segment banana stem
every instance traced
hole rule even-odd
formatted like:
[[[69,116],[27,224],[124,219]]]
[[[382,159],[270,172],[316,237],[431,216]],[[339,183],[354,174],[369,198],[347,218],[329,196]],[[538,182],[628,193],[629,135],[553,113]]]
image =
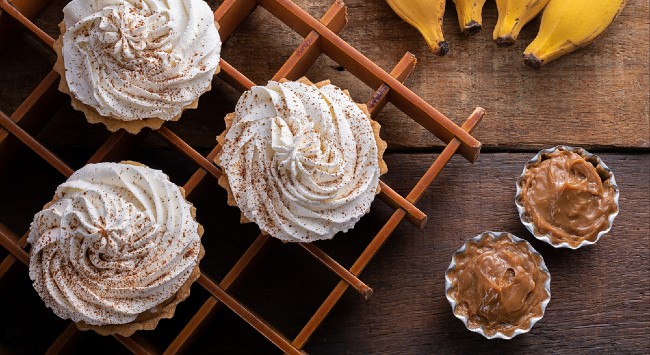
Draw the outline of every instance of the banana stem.
[[[493,39],[497,45],[501,47],[510,46],[514,44],[517,38],[521,28],[518,28],[518,19],[500,19],[495,28],[493,35]]]

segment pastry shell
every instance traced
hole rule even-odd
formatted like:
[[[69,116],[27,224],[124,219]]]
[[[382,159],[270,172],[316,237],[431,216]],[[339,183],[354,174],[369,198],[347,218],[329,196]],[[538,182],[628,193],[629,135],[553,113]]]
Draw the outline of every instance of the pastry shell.
[[[380,176],[386,173],[388,169],[383,157],[387,144],[380,136],[381,125],[376,121],[372,119],[366,104],[356,104],[365,114],[369,119],[377,145],[378,151],[378,164]],[[218,184],[227,191],[227,202],[229,206],[235,207],[239,207],[235,199],[228,181],[228,178],[225,172],[218,178]],[[232,124],[235,114],[234,112],[225,116],[226,129],[217,137],[217,141],[220,146],[225,145],[226,136]],[[329,80],[322,81],[315,84],[310,81],[305,76],[296,81],[309,86],[315,86],[318,88],[331,84]],[[223,151],[219,150],[214,161],[220,167],[220,158]],[[240,215],[240,223],[250,223],[251,221],[246,218],[242,212]],[[285,79],[280,79],[281,84],[290,80]],[[342,90],[346,95],[350,97],[348,90]],[[380,188],[378,185],[376,194],[380,192]]]
[[[72,106],[75,110],[83,112],[88,122],[92,124],[101,123],[110,131],[115,132],[122,128],[129,133],[134,134],[139,133],[142,129],[147,128],[154,130],[158,129],[166,122],[171,122],[178,121],[186,109],[197,109],[200,96],[188,105],[183,108],[180,114],[168,120],[164,120],[156,117],[150,118],[144,118],[127,121],[113,116],[102,116],[95,108],[80,101],[70,90],[65,73],[66,71],[64,64],[62,49],[62,37],[66,30],[64,22],[60,22],[59,26],[61,34],[53,45],[57,58],[53,70],[57,72],[60,76],[60,80],[58,90],[70,96]],[[211,90],[213,84],[210,84],[206,90],[202,95]],[[221,71],[218,65],[214,75]],[[219,27],[216,21],[217,30]]]
[[[128,323],[122,324],[91,325],[81,321],[75,323],[80,330],[93,330],[101,335],[120,335],[125,337],[129,337],[138,330],[151,330],[155,328],[160,320],[172,318],[175,313],[176,307],[182,301],[189,297],[191,285],[201,276],[199,265],[205,253],[203,246],[201,243],[199,254],[197,258],[196,265],[188,279],[184,282],[173,296],[154,307],[138,315],[134,321]],[[191,215],[196,221],[196,209],[189,201],[185,200],[190,206]],[[147,166],[141,163],[130,161],[122,161],[121,164],[128,164],[136,166]],[[204,235],[204,228],[197,222],[199,239]],[[48,208],[59,199],[56,195],[52,201],[48,202],[44,207],[44,209]],[[186,194],[183,188],[179,187],[182,196],[185,198]]]

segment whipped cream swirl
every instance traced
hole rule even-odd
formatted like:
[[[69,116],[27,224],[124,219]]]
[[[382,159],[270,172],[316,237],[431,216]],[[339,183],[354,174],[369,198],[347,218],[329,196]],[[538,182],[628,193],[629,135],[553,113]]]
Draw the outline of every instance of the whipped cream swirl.
[[[134,321],[139,314],[153,308],[173,296],[192,273],[198,261],[201,246],[197,223],[193,217],[190,204],[186,202],[180,189],[161,171],[129,164],[101,163],[88,165],[77,171],[64,183],[57,188],[54,203],[37,214],[32,222],[28,242],[32,244],[29,272],[34,287],[47,306],[62,318],[93,325],[122,324]]]
[[[212,78],[218,66],[220,58],[221,42],[210,7],[202,0],[73,0],[63,9],[66,31],[63,35],[63,54],[67,82],[70,90],[78,100],[96,109],[100,115],[127,121],[148,118],[172,119],[180,115],[184,107],[189,105],[210,88]]]
[[[305,242],[331,238],[338,232],[352,228],[359,219],[368,212],[378,190],[378,179],[380,175],[378,146],[369,116],[342,90],[330,84],[316,86],[298,82],[279,82],[270,81],[266,87],[257,86],[244,93],[237,104],[218,162],[225,172],[231,193],[245,218],[258,224],[263,231],[284,241]]]

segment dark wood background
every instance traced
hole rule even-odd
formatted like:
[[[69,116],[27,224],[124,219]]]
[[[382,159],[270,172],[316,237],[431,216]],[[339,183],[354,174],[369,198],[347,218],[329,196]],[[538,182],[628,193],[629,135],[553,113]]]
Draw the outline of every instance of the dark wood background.
[[[515,47],[498,49],[490,39],[496,19],[495,4],[489,0],[484,9],[484,31],[471,38],[460,36],[453,2],[448,2],[444,28],[452,51],[442,59],[431,55],[417,31],[402,22],[382,0],[348,0],[349,21],[341,36],[387,71],[409,50],[420,60],[407,85],[455,122],[461,123],[477,105],[486,108],[487,115],[475,133],[485,148],[474,166],[456,156],[417,205],[430,217],[422,231],[403,223],[360,277],[375,290],[368,302],[349,290],[304,349],[315,354],[520,352],[531,353],[650,353],[650,162],[649,61],[650,15],[648,0],[630,0],[619,18],[598,41],[537,71],[524,66],[520,54],[536,34],[538,19],[525,27]],[[444,274],[453,252],[471,237],[485,230],[509,231],[530,241],[543,255],[552,274],[552,298],[544,318],[529,333],[508,341],[488,341],[469,331],[453,315],[444,294]],[[577,251],[557,250],[533,238],[519,222],[514,204],[515,181],[525,164],[538,150],[559,144],[577,145],[599,154],[614,171],[621,188],[621,211],[610,234],[595,245]],[[273,243],[234,294],[289,336],[295,335],[338,280],[296,246]],[[25,269],[17,266],[12,279],[0,282],[0,353],[42,353],[66,324],[48,311],[32,289]],[[266,11],[258,9],[226,43],[222,56],[256,82],[262,84],[280,67],[301,39]],[[33,216],[64,179],[32,153],[24,153],[0,171],[0,221],[16,231],[26,231]],[[194,198],[200,222],[207,228],[204,243],[208,254],[201,264],[216,280],[223,276],[257,235],[255,226],[237,224],[237,210],[226,206],[224,194],[212,180]],[[408,191],[440,151],[441,143],[393,107],[387,107],[378,118],[389,146],[387,182],[402,194]],[[10,114],[50,70],[55,58],[32,39],[21,35],[0,55],[0,110]],[[90,124],[66,102],[38,138],[73,167],[78,169],[108,135],[103,127]],[[198,110],[187,112],[181,121],[168,126],[199,151],[207,153],[223,128],[223,116],[233,109],[239,94],[216,78],[211,92],[202,96]],[[189,353],[274,353],[278,350],[230,311],[223,308],[192,347]],[[353,231],[318,245],[348,267],[392,211],[379,200]],[[126,157],[165,171],[181,185],[196,168],[153,134]],[[191,298],[179,306],[173,321],[165,321],[144,336],[156,344],[167,344],[208,296],[200,287],[195,287]],[[364,102],[371,90],[332,61],[323,56],[307,75],[313,80],[330,79],[337,85],[349,89],[355,99]],[[35,19],[37,24],[55,37],[66,1],[56,0]],[[81,353],[92,350],[123,351],[112,339],[86,332],[74,349]],[[295,1],[318,19],[327,8],[330,1],[302,0]],[[214,9],[221,1],[210,2]]]

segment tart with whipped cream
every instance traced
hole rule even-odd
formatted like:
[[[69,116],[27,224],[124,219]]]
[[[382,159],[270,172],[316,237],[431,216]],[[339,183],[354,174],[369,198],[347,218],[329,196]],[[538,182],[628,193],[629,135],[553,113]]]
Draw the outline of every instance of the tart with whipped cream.
[[[170,2],[159,0],[73,0],[63,9],[64,19],[60,26],[61,34],[54,46],[57,53],[57,61],[53,69],[61,75],[59,90],[69,94],[74,108],[83,112],[90,123],[102,123],[112,132],[122,128],[134,134],[146,127],[157,130],[165,121],[177,121],[185,109],[197,107],[199,97],[211,88],[212,78],[219,69],[221,42],[214,16],[208,4],[202,0],[179,0]]]
[[[217,139],[222,148],[215,160],[225,173],[218,181],[228,192],[228,204],[240,207],[242,222],[255,222],[263,232],[287,242],[310,242],[332,238],[336,233],[349,231],[368,211],[379,190],[379,176],[388,170],[382,156],[387,145],[379,136],[380,125],[372,120],[366,106],[355,103],[348,93],[326,81],[315,84],[303,78],[298,81],[271,81],[265,86],[256,86],[244,93],[237,103],[235,112],[226,116],[226,129]]]
[[[30,228],[28,241],[31,245],[29,271],[33,286],[48,308],[61,318],[73,320],[81,330],[93,330],[102,335],[117,334],[128,336],[138,330],[154,329],[161,318],[172,318],[177,304],[189,296],[190,285],[200,277],[199,263],[204,253],[201,241],[203,230],[196,220],[194,207],[185,200],[183,189],[172,183],[164,173],[133,162],[89,164],[77,171],[64,183],[57,188],[54,199],[36,214]]]

